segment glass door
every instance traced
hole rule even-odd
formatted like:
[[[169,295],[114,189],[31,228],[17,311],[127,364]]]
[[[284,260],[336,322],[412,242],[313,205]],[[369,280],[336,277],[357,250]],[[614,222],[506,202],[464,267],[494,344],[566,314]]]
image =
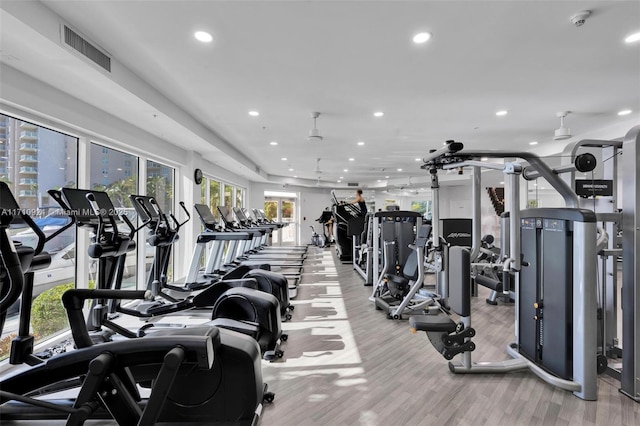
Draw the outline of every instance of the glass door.
[[[297,210],[297,198],[293,196],[287,196],[265,195],[264,209],[266,217],[277,222],[288,223],[286,226],[272,234],[272,244],[291,245],[297,244],[298,237]]]
[[[295,245],[297,241],[297,224],[295,219],[296,203],[296,199],[294,198],[288,199],[280,198],[280,221],[289,224],[282,228],[282,244]]]
[[[265,197],[264,208],[265,215],[268,220],[279,221],[279,200],[269,197]],[[280,230],[279,230],[272,233],[272,244],[279,244],[281,239],[280,236]]]

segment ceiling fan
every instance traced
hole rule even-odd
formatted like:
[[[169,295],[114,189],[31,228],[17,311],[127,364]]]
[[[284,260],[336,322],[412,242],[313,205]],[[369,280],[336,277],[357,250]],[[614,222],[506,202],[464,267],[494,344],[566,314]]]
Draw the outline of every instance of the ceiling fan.
[[[309,134],[307,140],[310,141],[322,141],[323,139],[323,135],[322,137],[319,130],[316,126],[316,121],[319,116],[320,116],[320,112],[313,112],[312,111],[311,116],[313,120],[313,127],[309,132]]]
[[[554,133],[554,140],[563,140],[571,138],[572,136],[570,128],[564,126],[564,119],[571,111],[563,111],[556,114],[556,115],[560,120],[560,128],[556,129]]]

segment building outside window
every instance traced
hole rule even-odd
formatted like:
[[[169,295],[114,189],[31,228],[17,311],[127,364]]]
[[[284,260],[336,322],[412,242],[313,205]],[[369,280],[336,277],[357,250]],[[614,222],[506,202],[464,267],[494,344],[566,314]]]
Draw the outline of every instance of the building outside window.
[[[58,205],[46,192],[50,189],[57,189],[65,186],[74,187],[77,181],[77,160],[78,139],[74,137],[24,121],[0,114],[0,181],[6,182],[21,208],[25,210],[46,235],[51,235],[69,222],[69,218],[61,210]],[[72,227],[47,242],[44,249],[52,256],[51,266],[47,270],[35,272],[31,322],[31,330],[37,342],[68,329],[66,314],[60,303],[62,292],[75,287],[75,228]],[[9,310],[7,320],[0,339],[0,359],[7,358],[11,339],[16,335],[18,326],[18,304],[14,304]],[[17,225],[10,230],[11,239],[26,246],[36,247],[38,239],[35,233],[25,225]]]

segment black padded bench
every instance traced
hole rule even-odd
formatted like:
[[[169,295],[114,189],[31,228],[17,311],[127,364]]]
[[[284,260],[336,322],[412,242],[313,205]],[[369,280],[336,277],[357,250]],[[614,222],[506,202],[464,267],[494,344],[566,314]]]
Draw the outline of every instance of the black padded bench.
[[[476,275],[475,280],[477,284],[490,289],[497,292],[503,292],[503,285],[502,281],[494,279],[484,275]]]

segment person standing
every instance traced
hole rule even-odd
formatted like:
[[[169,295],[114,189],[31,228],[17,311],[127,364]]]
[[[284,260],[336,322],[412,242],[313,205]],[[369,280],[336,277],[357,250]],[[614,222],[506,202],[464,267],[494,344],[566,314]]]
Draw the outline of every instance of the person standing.
[[[360,212],[361,216],[365,216],[367,213],[367,208],[365,200],[363,196],[363,192],[361,189],[357,189],[359,190],[356,190],[356,199],[350,204],[357,204],[360,210]]]

